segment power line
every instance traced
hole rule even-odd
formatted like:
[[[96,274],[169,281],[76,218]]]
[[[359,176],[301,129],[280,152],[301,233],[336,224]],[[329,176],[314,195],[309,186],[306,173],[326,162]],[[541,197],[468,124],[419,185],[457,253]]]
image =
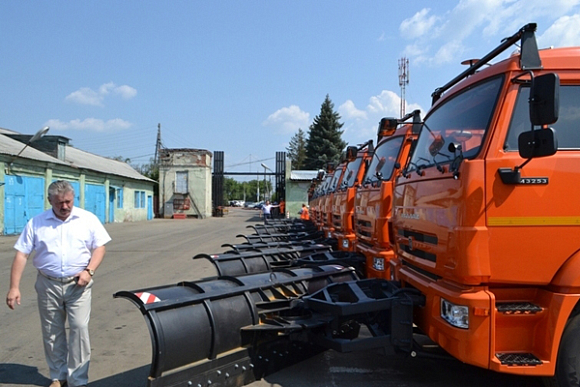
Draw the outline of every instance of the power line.
[[[252,160],[247,162],[243,162],[235,164],[225,166],[229,168],[243,165],[248,165],[254,163],[255,163],[272,160],[276,158],[275,157],[271,157],[271,158],[262,159],[258,160]]]

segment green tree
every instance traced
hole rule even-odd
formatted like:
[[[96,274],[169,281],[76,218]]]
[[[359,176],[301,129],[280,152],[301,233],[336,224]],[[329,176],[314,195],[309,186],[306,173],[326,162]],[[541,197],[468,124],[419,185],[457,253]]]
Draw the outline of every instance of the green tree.
[[[303,169],[305,164],[306,156],[306,140],[304,131],[300,127],[297,133],[290,139],[289,145],[286,149],[288,152],[288,157],[290,158],[292,165],[292,169],[297,170]]]
[[[313,123],[309,128],[309,137],[306,146],[306,159],[303,168],[312,170],[325,168],[328,162],[333,162],[337,164],[340,160],[342,152],[347,143],[342,140],[341,136],[343,132],[341,129],[344,124],[338,121],[341,119],[340,115],[334,111],[334,105],[327,94],[321,108],[320,114],[314,118]]]
[[[159,183],[159,167],[153,158],[150,158],[148,163],[143,164],[139,165],[131,165],[135,170],[144,176],[153,180]],[[154,195],[159,196],[159,187],[157,183],[154,187]],[[114,158],[120,161],[124,161],[120,158]],[[125,159],[125,162],[130,162],[130,159]]]

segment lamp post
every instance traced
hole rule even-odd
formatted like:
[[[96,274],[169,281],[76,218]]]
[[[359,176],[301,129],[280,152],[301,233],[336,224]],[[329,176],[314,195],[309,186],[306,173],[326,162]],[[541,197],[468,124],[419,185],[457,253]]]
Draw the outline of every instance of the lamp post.
[[[49,131],[49,127],[47,126],[45,126],[36,133],[26,144],[20,151],[16,156],[17,157],[19,157],[22,152],[33,142],[36,141],[43,136]]]
[[[266,170],[269,170],[271,172],[273,171],[263,163],[261,163],[261,165],[264,169],[264,183],[265,187],[267,190],[267,198],[270,199],[270,194],[269,187],[267,187],[266,182]]]

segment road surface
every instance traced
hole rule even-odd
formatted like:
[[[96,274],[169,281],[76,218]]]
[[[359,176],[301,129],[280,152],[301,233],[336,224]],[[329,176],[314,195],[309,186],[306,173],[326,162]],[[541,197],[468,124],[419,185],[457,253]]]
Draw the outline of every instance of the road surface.
[[[203,260],[192,261],[192,257],[199,253],[217,253],[225,251],[221,244],[243,242],[235,236],[252,232],[244,227],[261,222],[256,211],[235,208],[222,218],[172,220],[160,219],[144,222],[107,224],[106,227],[113,240],[107,245],[107,254],[94,279],[92,313],[90,329],[92,350],[89,387],[145,387],[151,359],[151,343],[148,329],[141,312],[130,302],[123,299],[113,299],[112,295],[121,290],[132,290],[216,275],[214,268]],[[462,364],[453,360],[442,360],[387,357],[376,351],[345,354],[328,351],[309,360],[290,367],[249,385],[251,387],[417,387],[421,386],[438,387],[490,386],[499,387],[525,386],[538,387],[542,385],[538,379],[499,374]],[[0,309],[0,386],[46,386],[50,383],[43,353],[34,285],[36,273],[29,261],[21,283],[22,303],[14,312],[4,305]],[[0,291],[7,292],[16,236],[0,236]]]

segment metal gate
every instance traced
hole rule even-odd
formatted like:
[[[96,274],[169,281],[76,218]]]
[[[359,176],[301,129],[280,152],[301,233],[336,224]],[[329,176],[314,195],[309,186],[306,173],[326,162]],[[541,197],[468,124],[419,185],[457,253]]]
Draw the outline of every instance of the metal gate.
[[[6,175],[5,178],[4,219],[4,234],[8,235],[21,233],[28,220],[40,213],[44,210],[44,198],[45,188],[44,190],[45,179],[37,177],[29,177]]]
[[[214,151],[214,164],[212,176],[212,199],[214,216],[222,216],[220,209],[226,205],[224,198],[224,175],[230,175],[257,176],[275,176],[275,191],[278,198],[285,198],[285,186],[286,164],[286,152],[276,152],[276,165],[275,172],[228,172],[224,171],[224,151]]]
[[[96,215],[103,224],[106,222],[106,197],[105,187],[101,185],[85,184],[85,204],[84,208],[89,211]]]

